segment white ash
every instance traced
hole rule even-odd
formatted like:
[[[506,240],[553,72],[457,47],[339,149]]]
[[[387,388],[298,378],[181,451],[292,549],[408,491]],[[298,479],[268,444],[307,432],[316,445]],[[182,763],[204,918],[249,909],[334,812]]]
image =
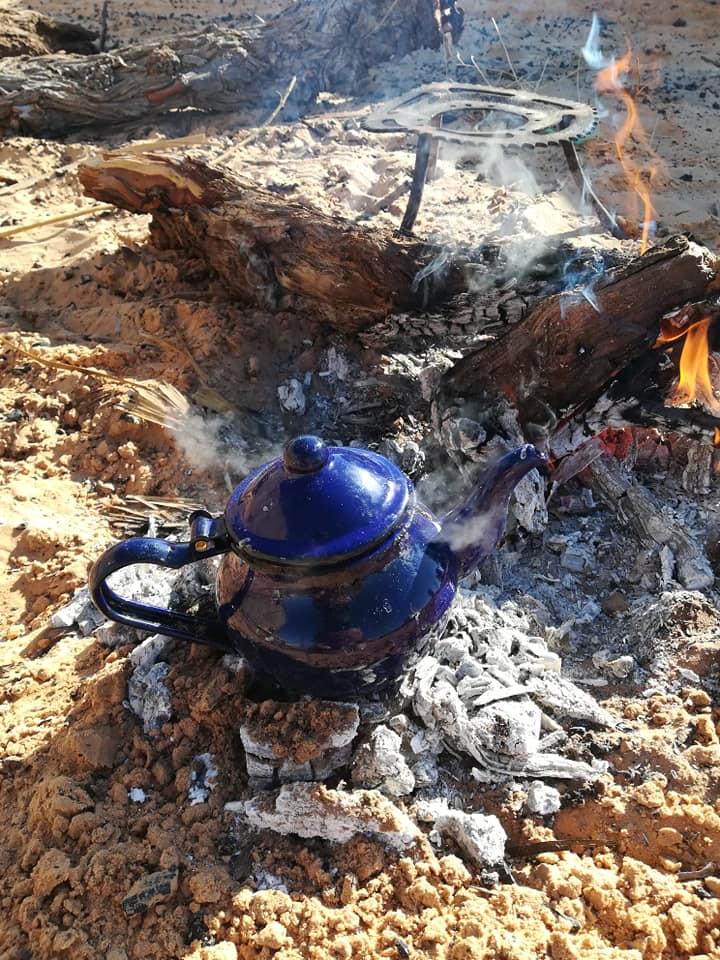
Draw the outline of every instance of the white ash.
[[[306,408],[306,400],[302,382],[295,378],[290,378],[279,386],[277,390],[278,399],[282,408],[287,411],[299,415],[304,415]]]
[[[624,679],[630,676],[633,672],[636,666],[634,658],[628,654],[615,656],[608,650],[604,648],[593,654],[592,659],[593,665],[598,669],[602,671],[609,672],[615,679]]]
[[[547,816],[556,813],[561,808],[561,796],[558,790],[545,784],[541,781],[533,781],[529,786],[525,805],[529,813],[541,816]]]
[[[352,767],[352,784],[356,787],[368,789],[374,788],[391,797],[401,797],[412,793],[415,787],[415,777],[402,753],[402,739],[398,734],[382,723],[373,730],[368,740],[359,747],[354,756]]]
[[[188,789],[188,799],[191,806],[206,802],[210,793],[217,785],[218,771],[211,753],[198,754],[193,760],[190,785]]]
[[[252,671],[250,664],[244,657],[234,654],[225,654],[222,659],[222,666],[234,674],[239,675],[247,674],[249,676]]]
[[[511,503],[509,516],[525,530],[530,533],[541,533],[548,525],[548,514],[546,502],[544,480],[537,471],[532,471],[520,480],[514,489]]]
[[[107,580],[108,585],[119,595],[133,599],[143,603],[165,608],[169,605],[173,588],[178,577],[178,573],[170,570],[164,570],[155,565],[137,564],[117,571],[110,575]]]
[[[691,669],[681,667],[677,669],[678,678],[683,681],[690,683],[696,686],[702,686],[703,680],[697,673],[697,672]]]
[[[484,427],[474,420],[465,416],[461,416],[456,419],[447,418],[442,422],[441,437],[449,449],[456,449],[471,460],[480,459],[477,454],[478,449],[487,439],[487,433]]]
[[[118,594],[152,606],[183,610],[207,598],[214,580],[215,566],[211,560],[189,566],[178,571],[164,570],[154,566],[140,564],[117,571],[108,578],[108,583]],[[133,669],[128,681],[128,702],[131,709],[142,721],[146,733],[156,729],[171,717],[171,697],[165,681],[170,668],[165,660],[174,647],[176,641],[161,634],[156,634],[145,638],[131,650],[130,661]],[[102,625],[95,632],[98,641],[107,646],[115,647],[128,642],[134,643],[142,633],[130,627],[105,621],[89,599],[88,593],[88,601]],[[246,663],[238,657],[238,670]]]
[[[497,817],[480,813],[467,813],[460,810],[449,808],[446,799],[437,799],[431,802],[418,803],[416,809],[417,819],[433,822],[433,829],[430,834],[430,839],[439,842],[443,835],[451,837],[469,859],[480,866],[492,866],[502,862],[505,856],[506,833]]]
[[[490,704],[479,712],[472,720],[475,736],[480,746],[494,754],[514,759],[526,760],[538,752],[540,743],[541,713],[538,707],[526,698],[522,697],[514,700]]]
[[[538,676],[528,677],[525,682],[535,700],[543,707],[560,720],[583,722],[605,727],[615,727],[617,722],[591,695],[581,689],[570,679],[555,673],[545,672]]]
[[[448,810],[436,819],[434,829],[441,835],[450,836],[469,858],[481,866],[490,866],[500,863],[504,859],[507,836],[497,816],[478,813],[466,813],[455,810]]]
[[[178,583],[188,576],[194,576],[183,571],[176,572],[153,566],[140,564],[121,569],[112,574],[107,581],[109,585],[118,595],[132,599],[145,604],[165,608],[171,606],[171,599]],[[97,641],[107,647],[114,648],[128,642],[133,643],[145,635],[129,626],[106,620],[90,600],[88,588],[84,587],[77,591],[69,607],[84,590],[88,602],[79,615],[77,621],[82,631],[82,624],[85,619],[95,621],[92,630]]]
[[[667,588],[673,582],[676,563],[676,557],[670,548],[666,543],[658,552],[658,558],[660,570],[659,575],[663,588]]]
[[[275,794],[264,794],[246,801],[231,802],[225,805],[226,811],[241,814],[250,825],[259,829],[269,829],[285,835],[292,834],[305,838],[316,837],[343,844],[356,835],[369,836],[396,850],[405,850],[419,838],[420,832],[416,824],[387,798],[376,791],[357,790],[350,792],[326,789],[318,784],[294,783],[284,785]]]
[[[396,733],[400,734],[402,755],[414,778],[414,790],[436,786],[440,778],[438,759],[444,748],[442,736],[437,731],[428,729],[418,725],[405,714],[399,714],[389,720],[389,725]]]
[[[496,759],[486,755],[482,760],[482,767],[473,767],[471,771],[473,779],[480,783],[495,784],[501,781],[520,779],[542,778],[559,780],[564,779],[591,782],[599,778],[609,770],[608,762],[594,760],[590,763],[573,760],[544,748],[543,751],[532,756],[520,767],[501,766]]]
[[[283,878],[259,868],[251,874],[250,879],[254,884],[256,892],[266,890],[274,890],[286,894],[289,892],[287,884]]]
[[[192,563],[182,567],[174,573],[170,582],[171,591],[168,605],[173,609],[188,611],[204,601],[214,602],[216,580],[221,558],[215,557]]]
[[[87,636],[105,623],[105,617],[95,606],[91,599],[89,590],[86,585],[77,589],[68,604],[52,614],[50,621],[52,628],[68,628],[77,626],[81,636]]]
[[[419,374],[419,380],[422,399],[428,402],[432,400],[441,381],[443,376],[453,365],[454,361],[448,356],[442,354],[435,357],[435,362],[430,362],[422,368]]]
[[[135,642],[136,638],[135,631],[125,625],[111,621],[105,621],[102,625],[95,630],[93,636],[96,641],[102,645],[110,649],[114,649],[129,642]]]
[[[272,761],[276,760],[276,755],[273,749],[273,741],[267,740],[261,740],[257,738],[248,725],[242,725],[239,730],[243,748],[246,754],[254,758]]]
[[[574,573],[584,573],[593,569],[596,561],[594,555],[587,545],[578,543],[568,543],[560,558],[560,565],[564,568]]]
[[[175,646],[175,640],[159,634],[155,634],[146,638],[130,652],[130,661],[135,671],[145,672],[160,660],[164,658]]]
[[[595,761],[591,764],[569,759],[547,749],[540,738],[543,730],[553,733],[553,745],[565,742],[555,720],[613,726],[613,718],[586,693],[560,674],[560,657],[548,649],[544,637],[531,635],[531,618],[512,603],[498,607],[486,596],[461,590],[444,635],[435,646],[434,653],[423,658],[416,667],[412,680],[404,686],[411,696],[414,714],[452,751],[470,756],[479,765],[472,771],[476,779],[490,782],[517,777],[551,777],[592,780],[607,770],[607,764]]]
[[[417,821],[425,823],[434,823],[439,816],[447,811],[449,806],[448,799],[442,796],[419,800],[415,803],[414,810],[414,816]]]
[[[711,491],[714,472],[713,464],[714,458],[713,446],[706,442],[692,441],[688,444],[687,454],[688,460],[682,474],[682,485],[684,490],[692,494],[708,495]]]
[[[270,761],[264,760],[260,760],[253,756],[246,753],[245,758],[246,770],[248,777],[248,784],[251,789],[270,789],[274,784],[276,769],[276,765]]]
[[[429,753],[421,755],[415,762],[410,764],[410,768],[415,781],[415,788],[419,790],[425,788],[434,787],[438,782],[440,778],[440,771],[436,755]]]
[[[164,722],[170,719],[172,714],[170,693],[165,682],[170,668],[168,663],[159,659],[167,654],[175,645],[175,640],[159,635],[155,635],[148,638],[131,652],[131,659],[134,669],[128,681],[128,699],[131,709],[143,722],[143,728],[146,733],[156,729]]]
[[[346,380],[350,372],[350,364],[347,358],[333,346],[328,349],[325,358],[326,369],[318,371],[318,376],[331,382],[337,380],[342,382]]]

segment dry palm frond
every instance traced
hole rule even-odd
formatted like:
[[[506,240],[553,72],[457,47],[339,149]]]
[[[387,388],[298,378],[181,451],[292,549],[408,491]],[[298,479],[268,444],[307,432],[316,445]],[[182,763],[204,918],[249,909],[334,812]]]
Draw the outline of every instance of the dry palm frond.
[[[183,513],[187,513],[201,508],[199,504],[192,500],[181,498],[172,498],[132,495],[128,495],[127,500],[130,503],[137,503],[157,512],[179,511]]]
[[[106,392],[100,400],[111,404],[120,410],[146,422],[154,423],[177,432],[182,428],[191,409],[190,403],[184,395],[172,385],[152,382],[133,383],[125,395],[118,399],[117,394],[113,392]]]
[[[133,142],[116,149],[105,151],[102,156],[111,157],[130,154],[141,154],[147,152],[159,152],[208,144],[210,138],[205,134],[199,133],[173,138],[158,138]]]
[[[155,423],[176,431],[182,428],[191,409],[191,403],[179,390],[171,385],[149,381],[145,382],[119,376],[97,368],[69,360],[60,360],[26,348],[17,336],[0,333],[0,345],[39,365],[52,369],[66,370],[88,376],[96,377],[107,386],[99,394],[99,403],[114,404],[122,411],[146,421]],[[144,337],[188,356],[201,384],[191,397],[199,407],[221,414],[240,412],[237,408],[201,378],[199,367],[187,350],[142,331]],[[110,383],[129,388],[125,397],[119,399],[117,391],[109,388]]]
[[[185,357],[194,370],[200,385],[193,395],[193,398],[198,405],[217,413],[239,412],[237,407],[225,398],[205,381],[203,371],[189,350],[184,346],[180,346],[145,330],[140,324],[135,324],[142,338],[161,347],[175,351]]]
[[[195,510],[201,509],[201,505],[191,500],[153,497],[128,496],[123,502],[114,504],[108,509],[107,514],[111,526],[130,532],[139,532],[148,528],[152,519],[156,522],[159,529],[167,531],[186,528],[188,516]]]
[[[239,413],[238,408],[227,400],[213,388],[203,382],[192,395],[193,401],[199,406],[214,413],[220,414],[229,413]]]
[[[94,205],[46,218],[40,219],[9,227],[0,231],[0,239],[8,239],[16,235],[47,226],[74,220],[102,213],[113,212],[118,212],[118,208],[111,204]]]
[[[106,388],[99,393],[99,403],[104,404],[112,403],[121,410],[141,419],[174,429],[180,428],[191,409],[189,402],[181,392],[171,385],[151,382],[143,382],[117,376],[96,368],[82,365],[71,361],[51,358],[27,349],[6,335],[0,335],[0,342],[27,359],[40,365],[53,369],[67,370],[98,378],[107,385],[112,384],[129,388],[124,398],[118,398],[117,390]]]
[[[14,337],[7,334],[0,334],[0,343],[12,351],[39,365],[52,369],[60,369],[95,377],[105,382],[131,386],[135,385],[135,381],[115,375],[103,370],[68,360],[59,360],[30,350]]]

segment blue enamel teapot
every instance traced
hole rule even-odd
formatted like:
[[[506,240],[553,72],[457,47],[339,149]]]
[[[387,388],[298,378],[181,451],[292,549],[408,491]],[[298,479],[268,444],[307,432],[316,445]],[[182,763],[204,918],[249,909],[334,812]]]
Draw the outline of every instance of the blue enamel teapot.
[[[471,573],[492,552],[504,532],[510,496],[518,481],[535,467],[543,467],[547,458],[528,443],[494,463],[466,500],[439,521],[417,500],[411,482],[391,461],[366,449],[329,446],[315,436],[300,436],[287,443],[283,456],[256,469],[233,491],[222,517],[199,510],[190,516],[190,541],[179,543],[149,537],[133,538],[113,546],[100,557],[90,573],[90,589],[95,604],[108,618],[133,627],[242,654],[257,671],[293,695],[308,694],[328,699],[373,698],[393,690],[405,672],[422,656],[448,614],[460,579]],[[143,563],[174,569],[222,554],[217,577],[217,618],[210,619],[146,605],[118,595],[107,582],[112,573],[129,565]]]

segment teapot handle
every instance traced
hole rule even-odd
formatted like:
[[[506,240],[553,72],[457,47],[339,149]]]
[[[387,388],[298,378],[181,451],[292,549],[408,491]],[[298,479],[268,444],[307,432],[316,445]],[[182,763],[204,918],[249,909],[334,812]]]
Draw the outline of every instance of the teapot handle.
[[[125,567],[141,563],[176,569],[197,561],[227,552],[231,546],[223,518],[213,519],[211,515],[203,511],[197,511],[190,515],[191,536],[189,542],[175,543],[152,537],[135,537],[119,543],[108,549],[94,564],[89,577],[89,587],[93,601],[100,611],[110,619],[145,631],[220,648],[226,651],[231,651],[223,625],[219,619],[210,619],[169,610],[121,597],[105,582],[111,574]]]

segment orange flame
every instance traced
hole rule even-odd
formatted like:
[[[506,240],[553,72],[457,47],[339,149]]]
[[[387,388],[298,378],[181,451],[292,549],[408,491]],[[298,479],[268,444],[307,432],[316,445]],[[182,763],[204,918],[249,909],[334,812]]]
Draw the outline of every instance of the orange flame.
[[[716,415],[720,415],[720,403],[716,397],[710,375],[709,359],[708,331],[711,322],[710,318],[705,318],[682,330],[662,329],[655,346],[661,346],[679,339],[685,337],[679,364],[680,371],[679,380],[668,399],[674,405],[686,405],[697,403],[703,406]],[[716,442],[719,435],[716,430]]]
[[[642,230],[640,252],[644,253],[649,244],[651,225],[655,218],[655,211],[652,203],[649,186],[657,172],[655,166],[651,164],[645,173],[636,167],[626,153],[625,144],[631,136],[641,142],[652,157],[653,153],[639,118],[635,101],[623,84],[621,76],[629,70],[631,63],[631,49],[624,56],[598,72],[595,83],[598,93],[614,93],[621,99],[626,111],[626,117],[614,139],[616,153],[635,201],[634,219],[638,220],[637,199],[642,203]]]

